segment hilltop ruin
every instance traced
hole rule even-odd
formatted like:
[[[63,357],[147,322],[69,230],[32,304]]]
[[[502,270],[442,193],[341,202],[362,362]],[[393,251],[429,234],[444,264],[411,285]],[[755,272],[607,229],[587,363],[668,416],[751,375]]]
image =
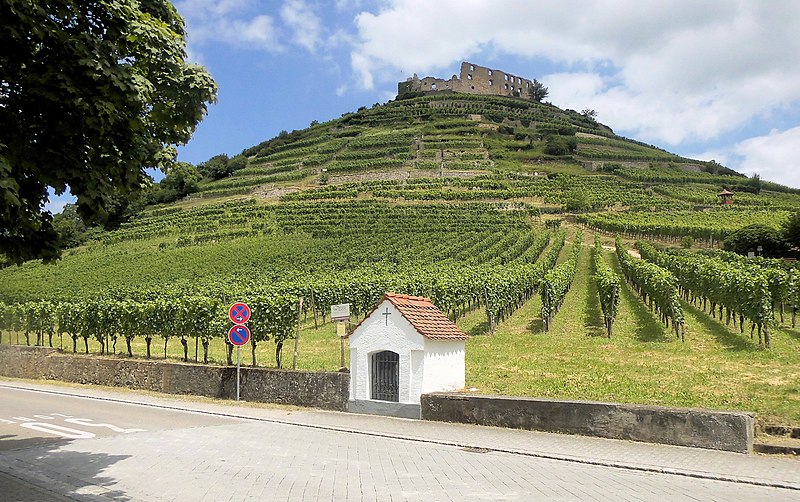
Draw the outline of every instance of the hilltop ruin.
[[[529,98],[530,91],[533,87],[533,81],[498,70],[492,69],[467,62],[461,62],[460,76],[454,75],[448,80],[428,76],[421,79],[415,74],[404,81],[398,83],[398,95],[413,92],[436,92],[451,91],[476,94],[520,97]]]

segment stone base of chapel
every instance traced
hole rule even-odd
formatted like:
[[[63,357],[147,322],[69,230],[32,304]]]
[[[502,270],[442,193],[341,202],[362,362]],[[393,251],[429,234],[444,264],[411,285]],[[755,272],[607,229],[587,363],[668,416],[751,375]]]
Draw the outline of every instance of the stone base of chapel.
[[[419,404],[400,403],[385,401],[361,400],[350,400],[348,403],[348,411],[354,413],[370,414],[397,417],[402,418],[421,419],[421,408]]]

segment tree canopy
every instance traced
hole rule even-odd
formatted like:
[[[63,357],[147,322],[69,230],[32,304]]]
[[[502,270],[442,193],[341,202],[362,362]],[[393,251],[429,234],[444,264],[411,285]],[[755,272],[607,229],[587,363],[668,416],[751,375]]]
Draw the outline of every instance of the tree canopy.
[[[800,249],[800,211],[796,211],[784,222],[782,229],[784,238],[788,245],[796,249]]]
[[[102,222],[107,216],[112,196],[135,193],[146,180],[145,168],[168,168],[175,159],[175,145],[187,142],[207,110],[207,104],[216,100],[217,85],[205,68],[186,62],[184,21],[168,0],[2,0],[0,7],[3,29],[0,33],[0,142],[0,251],[16,262],[37,258],[51,260],[59,256],[59,236],[52,226],[52,215],[43,208],[48,199],[48,186],[58,195],[69,191],[77,198],[77,212],[87,223]]]
[[[533,84],[529,90],[529,95],[534,101],[541,102],[544,98],[548,96],[549,92],[548,88],[543,85],[542,83],[535,79],[534,78]]]

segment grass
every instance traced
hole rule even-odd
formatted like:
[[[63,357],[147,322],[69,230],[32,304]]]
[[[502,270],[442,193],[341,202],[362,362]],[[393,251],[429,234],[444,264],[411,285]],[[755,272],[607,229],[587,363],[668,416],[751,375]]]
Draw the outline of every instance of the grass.
[[[489,328],[484,309],[478,308],[458,320],[457,324],[471,336],[466,349],[467,387],[474,387],[481,393],[566,399],[597,400],[672,406],[753,411],[763,423],[800,426],[800,330],[783,325],[773,329],[773,349],[765,350],[736,328],[728,327],[690,304],[684,304],[687,326],[685,343],[676,340],[639,299],[630,287],[622,285],[620,310],[611,340],[605,337],[595,286],[591,279],[591,257],[589,247],[585,245],[573,285],[548,334],[543,334],[540,313],[541,303],[537,294],[509,318],[497,326],[494,335],[488,335]],[[333,324],[329,322],[315,329],[313,318],[303,321],[299,346],[298,369],[337,371],[340,363],[340,344]],[[268,341],[257,344],[258,366],[275,367],[274,342]],[[225,364],[225,346],[220,338],[211,342],[210,357],[212,363]],[[180,340],[170,339],[167,358],[177,360],[183,357]],[[287,340],[283,348],[284,368],[291,368],[294,340]],[[155,359],[163,359],[163,338],[153,339],[152,354]],[[133,346],[135,357],[145,357],[145,340],[135,339]],[[605,257],[619,274],[619,265],[613,252],[606,252]],[[242,349],[242,364],[251,364],[250,346]],[[16,335],[5,332],[0,338],[4,344],[16,341]],[[125,352],[124,339],[117,342],[117,354]],[[190,361],[194,361],[194,340],[189,340]],[[594,236],[585,231],[583,243],[593,243]],[[100,345],[90,340],[90,351],[97,354]],[[65,349],[71,353],[71,340],[64,338]],[[570,239],[561,254],[569,252]],[[78,352],[82,351],[82,339],[78,339]],[[346,347],[345,356],[349,366],[349,351]]]
[[[603,336],[603,326],[590,274],[590,253],[584,249],[574,283],[548,335],[542,334],[540,314],[540,300],[536,297],[498,327],[494,335],[475,336],[467,342],[467,385],[482,393],[566,399],[613,401],[657,405],[753,411],[763,423],[800,424],[800,341],[796,330],[780,327],[773,330],[773,349],[765,350],[734,328],[730,328],[691,306],[685,305],[687,324],[686,343],[677,342],[627,285],[623,286],[620,311],[611,340]],[[458,325],[477,325],[479,321],[467,315]],[[607,253],[606,257],[619,273],[615,255]],[[593,237],[586,235],[583,241],[592,243]]]

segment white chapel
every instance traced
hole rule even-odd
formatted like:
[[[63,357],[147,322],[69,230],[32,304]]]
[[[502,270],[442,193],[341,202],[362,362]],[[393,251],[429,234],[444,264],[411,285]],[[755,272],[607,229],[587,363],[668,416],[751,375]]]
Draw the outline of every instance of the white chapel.
[[[400,294],[387,293],[379,303],[353,331],[349,336],[351,374],[350,385],[350,411],[419,418],[421,394],[430,392],[458,390],[465,386],[465,342],[469,337],[427,298]]]

